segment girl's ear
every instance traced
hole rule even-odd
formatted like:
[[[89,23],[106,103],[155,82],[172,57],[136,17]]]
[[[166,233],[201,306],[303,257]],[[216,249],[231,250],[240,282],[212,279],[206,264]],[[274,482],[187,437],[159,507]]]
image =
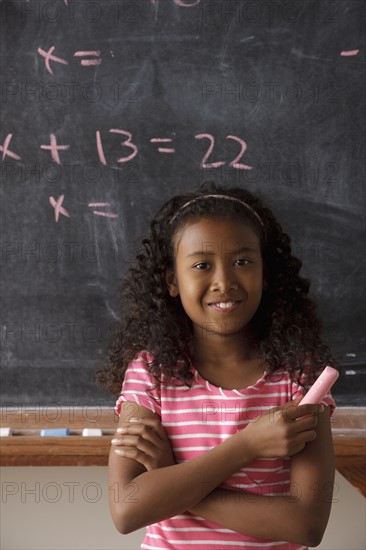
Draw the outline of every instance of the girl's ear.
[[[179,296],[179,290],[174,269],[166,269],[165,274],[165,278],[169,292],[170,296],[175,297]]]

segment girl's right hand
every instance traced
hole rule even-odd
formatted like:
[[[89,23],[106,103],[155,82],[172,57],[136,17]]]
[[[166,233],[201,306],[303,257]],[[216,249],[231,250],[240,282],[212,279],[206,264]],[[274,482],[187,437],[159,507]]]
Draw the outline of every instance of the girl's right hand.
[[[303,398],[299,397],[294,401],[289,402],[282,406],[273,408],[264,414],[259,416],[247,425],[245,429],[241,430],[237,435],[243,438],[244,443],[249,451],[253,453],[254,459],[261,458],[266,458],[289,457],[299,452],[305,447],[306,443],[315,439],[316,435],[315,427],[318,421],[318,414],[324,410],[324,405],[299,405],[299,401]]]
[[[141,418],[132,419],[123,426],[118,428],[116,434],[117,436],[111,442],[115,449],[115,453],[127,458],[137,461],[145,467],[147,471],[176,464],[172,447],[164,427],[158,419],[139,417]]]

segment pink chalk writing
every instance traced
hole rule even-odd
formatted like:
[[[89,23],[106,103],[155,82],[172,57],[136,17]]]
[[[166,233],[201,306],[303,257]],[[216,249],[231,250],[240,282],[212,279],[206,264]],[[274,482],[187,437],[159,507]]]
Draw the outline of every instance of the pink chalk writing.
[[[96,50],[92,50],[90,51],[78,51],[74,52],[74,57],[78,58],[87,57],[95,57],[99,59],[80,59],[80,65],[87,67],[100,65],[102,61],[100,58],[101,52]],[[68,65],[68,61],[56,56],[52,55],[56,47],[52,46],[48,51],[46,51],[39,47],[37,51],[45,60],[45,65],[46,69],[50,74],[54,74],[52,69],[50,65],[50,61],[52,61],[63,64]],[[110,54],[114,57],[112,50]]]
[[[132,133],[129,132],[124,130],[116,129],[110,129],[109,132],[111,133],[115,133],[127,136],[127,140],[121,142],[121,145],[133,149],[133,153],[132,153],[126,157],[120,157],[117,161],[117,162],[122,163],[127,162],[131,160],[137,155],[138,151],[137,146],[133,143],[131,141],[132,137]]]
[[[84,66],[93,66],[100,65],[102,60],[81,60],[81,65]]]
[[[172,139],[166,138],[153,138],[149,141],[152,143],[168,143],[172,142]],[[173,148],[167,148],[159,147],[158,150],[161,153],[175,153],[175,149]]]
[[[234,141],[240,145],[240,149],[237,155],[230,162],[222,160],[208,162],[209,157],[212,155],[215,147],[215,137],[209,133],[195,134],[194,138],[198,140],[208,139],[209,145],[200,164],[200,168],[207,169],[218,168],[226,164],[235,169],[240,170],[251,170],[252,166],[240,162],[247,149],[247,144],[241,137],[229,134],[226,139]],[[116,128],[109,129],[109,134],[116,134],[125,138],[119,142],[119,147],[127,149],[128,153],[115,159],[116,163],[127,163],[133,160],[139,154],[139,148],[134,142],[133,134],[127,130]],[[51,156],[53,161],[60,165],[61,163],[59,151],[65,151],[69,149],[71,145],[58,145],[56,135],[50,133],[50,144],[44,144],[40,145],[41,149],[51,152]],[[96,148],[99,161],[106,167],[108,163],[105,154],[101,132],[97,129],[96,134]],[[3,144],[0,149],[3,153],[3,160],[7,156],[16,160],[21,160],[20,156],[9,150],[9,144],[13,134],[8,134]],[[154,137],[149,140],[151,144],[170,144],[173,140],[169,138]],[[158,147],[158,153],[174,154],[176,149],[172,147]]]
[[[138,152],[138,148],[132,141],[132,134],[127,131],[119,129],[110,129],[109,132],[127,136],[127,139],[122,142],[121,141],[121,145],[125,147],[131,148],[133,151],[131,154],[125,157],[121,157],[116,161],[119,163],[123,163],[127,162],[131,160],[136,156]],[[101,136],[99,131],[97,131],[97,148],[100,160],[102,164],[106,164],[106,161],[102,144]]]
[[[121,145],[133,149],[132,153],[126,157],[120,157],[116,162],[122,163],[127,162],[131,160],[136,156],[138,152],[138,148],[135,144],[131,142],[132,136],[130,132],[119,129],[110,129],[109,132],[111,133],[115,133],[127,136],[127,139],[121,143]],[[105,156],[100,132],[98,131],[96,132],[97,148],[99,158],[102,164],[106,165],[107,163]]]
[[[55,49],[54,45],[53,47],[52,46],[48,51],[48,52],[45,51],[39,47],[37,51],[41,56],[45,58],[45,65],[47,70],[50,74],[54,74],[50,66],[50,60],[63,64],[68,65],[67,61],[60,58],[52,55],[52,54]]]
[[[172,0],[174,4],[175,4],[182,7],[191,7],[195,6],[199,4],[201,0]],[[150,0],[152,5],[154,6],[158,6],[160,0]],[[68,0],[64,0],[64,5],[68,7]],[[25,1],[29,2],[29,0]]]
[[[59,214],[61,213],[65,216],[70,217],[69,213],[62,207],[62,204],[64,199],[64,195],[61,195],[56,201],[53,196],[49,196],[49,200],[52,206],[54,207],[55,211],[55,220],[57,224],[59,218]]]
[[[3,145],[0,145],[0,149],[3,153],[2,157],[4,161],[6,156],[8,156],[15,159],[16,160],[21,160],[21,157],[8,149],[9,144],[12,138],[12,134],[8,134],[3,143]]]
[[[62,205],[64,199],[64,195],[61,195],[57,200],[52,196],[49,197],[49,201],[51,205],[54,209],[55,218],[55,222],[58,223],[59,218],[60,214],[66,217],[70,217],[69,213]],[[94,210],[93,209],[93,214],[100,216],[103,216],[109,218],[118,218],[118,214]],[[95,203],[88,203],[89,208],[102,207],[110,206],[110,203],[97,202]]]
[[[198,5],[200,2],[200,0],[174,0],[174,3],[179,6],[184,7],[192,7]]]
[[[100,51],[78,51],[74,53],[74,56],[78,57],[85,56],[100,56]]]
[[[78,51],[74,53],[74,57],[100,57],[100,51]],[[84,66],[91,66],[100,65],[102,60],[100,59],[82,59],[81,61],[81,65]]]
[[[93,211],[93,214],[110,218],[117,218],[118,216],[119,215],[111,213],[99,211]],[[89,203],[88,206],[92,208],[99,207],[103,207],[110,206],[110,203],[104,203],[100,202],[102,203]]]
[[[194,137],[197,139],[209,139],[210,143],[209,147],[200,165],[201,168],[218,168],[226,163],[222,161],[218,161],[209,163],[206,161],[211,154],[214,148],[215,143],[215,139],[213,135],[206,133],[198,134]],[[230,164],[231,167],[238,169],[243,169],[248,170],[252,169],[252,167],[238,162],[241,158],[247,149],[247,145],[245,141],[238,137],[232,135],[228,135],[226,139],[233,139],[241,144],[241,149],[239,153]]]
[[[181,7],[185,7],[190,8],[188,7],[193,7],[199,4],[201,0],[172,0],[176,5]],[[151,4],[156,7],[159,5],[159,1],[161,0],[151,0]]]
[[[231,139],[240,143],[241,145],[241,149],[238,155],[229,165],[235,168],[238,169],[252,170],[252,167],[238,162],[244,154],[247,148],[247,145],[245,141],[233,135],[229,135],[228,134],[227,139]]]
[[[53,160],[58,164],[60,164],[60,158],[58,152],[60,150],[65,150],[69,149],[70,145],[57,145],[57,140],[55,135],[51,133],[50,138],[50,145],[40,145],[40,148],[46,150],[50,150],[51,152],[52,160]]]
[[[97,149],[98,155],[100,160],[103,165],[107,165],[107,163],[105,157],[101,139],[100,131],[97,131],[96,134]]]
[[[358,54],[360,50],[352,50],[348,51],[343,51],[339,54],[342,56],[353,56],[358,55]]]
[[[206,162],[208,158],[211,154],[214,147],[215,140],[213,136],[211,134],[201,133],[203,134],[198,134],[194,137],[197,139],[207,139],[210,141],[210,145],[207,152],[204,157],[200,165],[201,168],[217,168],[225,164],[225,162],[224,161],[220,161],[208,163]]]

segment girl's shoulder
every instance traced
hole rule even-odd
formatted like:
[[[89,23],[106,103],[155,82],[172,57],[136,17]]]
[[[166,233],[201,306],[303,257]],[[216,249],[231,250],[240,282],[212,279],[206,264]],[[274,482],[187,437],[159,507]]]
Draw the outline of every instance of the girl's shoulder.
[[[154,367],[154,371],[160,371],[161,377],[166,379],[167,374],[166,369],[164,369],[160,363],[158,365],[154,364],[155,355],[153,352],[146,350],[142,350],[137,352],[131,362],[130,360],[129,366],[136,364],[136,365],[143,366],[149,371],[150,367]],[[176,363],[172,366],[170,368],[171,373],[175,373],[177,369],[183,365],[184,361],[180,359],[177,359]]]
[[[152,377],[152,370],[150,367],[154,358],[153,354],[146,350],[142,350],[137,352],[129,362],[127,366],[125,371],[124,380],[132,376],[137,376],[146,380]]]
[[[137,352],[135,356],[130,363],[135,362],[139,362],[143,363],[147,365],[151,364],[154,358],[154,354],[146,350],[142,350],[138,352]]]

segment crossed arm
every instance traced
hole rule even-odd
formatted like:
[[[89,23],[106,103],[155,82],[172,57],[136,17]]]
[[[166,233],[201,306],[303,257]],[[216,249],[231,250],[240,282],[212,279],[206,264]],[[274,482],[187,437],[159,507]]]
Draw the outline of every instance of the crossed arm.
[[[259,495],[255,498],[251,495],[216,489],[198,504],[188,511],[220,524],[232,530],[244,533],[250,536],[292,542],[316,547],[320,543],[329,519],[333,494],[334,476],[335,471],[333,449],[329,418],[329,409],[320,414],[317,429],[317,437],[314,441],[308,442],[305,448],[291,458],[290,496],[268,497]]]
[[[254,498],[247,493],[219,490],[219,485],[254,459],[250,442],[243,430],[201,456],[176,465],[164,430],[155,414],[140,406],[134,416],[140,417],[140,424],[126,429],[131,433],[145,433],[157,451],[153,461],[144,462],[138,449],[145,447],[139,443],[132,450],[131,436],[123,442],[136,454],[131,454],[128,447],[120,448],[124,456],[116,452],[116,446],[112,445],[109,463],[110,505],[112,516],[117,529],[122,533],[129,533],[145,526],[187,511],[205,518],[227,528],[250,536],[314,546],[320,543],[329,518],[334,482],[334,459],[328,409],[318,415],[318,424],[313,428],[317,437],[307,442],[303,449],[293,454],[291,461],[291,483],[289,496],[266,496],[258,495]],[[119,426],[126,426],[126,415],[121,414]],[[203,492],[208,487],[217,487],[207,495]],[[306,418],[301,419],[305,426]],[[144,439],[140,434],[139,442]]]

